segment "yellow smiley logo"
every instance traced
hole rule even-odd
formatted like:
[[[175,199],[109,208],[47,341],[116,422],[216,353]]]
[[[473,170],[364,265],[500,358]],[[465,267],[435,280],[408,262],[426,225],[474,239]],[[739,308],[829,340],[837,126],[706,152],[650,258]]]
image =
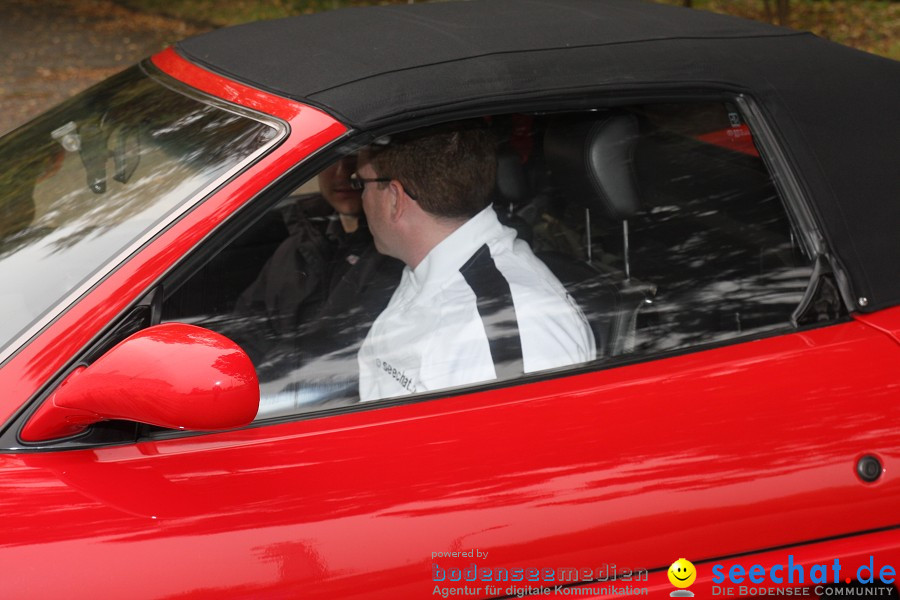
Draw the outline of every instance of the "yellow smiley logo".
[[[680,558],[672,563],[667,573],[670,583],[677,588],[686,588],[693,584],[696,578],[697,573],[693,564],[684,558]]]

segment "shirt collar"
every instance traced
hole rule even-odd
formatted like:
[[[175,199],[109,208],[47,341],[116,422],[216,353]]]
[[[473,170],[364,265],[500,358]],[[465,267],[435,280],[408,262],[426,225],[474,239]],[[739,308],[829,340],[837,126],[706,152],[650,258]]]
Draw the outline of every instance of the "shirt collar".
[[[411,270],[409,280],[415,287],[423,289],[434,285],[442,286],[454,279],[449,274],[459,272],[460,267],[484,244],[500,239],[505,240],[511,244],[515,237],[515,231],[502,225],[497,218],[494,208],[489,205],[453,232],[432,249],[415,269]]]

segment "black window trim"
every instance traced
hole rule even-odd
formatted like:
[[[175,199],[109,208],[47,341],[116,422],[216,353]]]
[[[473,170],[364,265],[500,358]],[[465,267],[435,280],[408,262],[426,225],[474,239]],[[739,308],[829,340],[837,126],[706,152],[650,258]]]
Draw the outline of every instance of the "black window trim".
[[[808,294],[819,285],[818,277],[833,275],[845,307],[848,313],[855,311],[855,296],[852,292],[848,275],[840,262],[829,249],[825,238],[822,233],[808,199],[809,195],[801,177],[793,166],[788,149],[781,143],[775,129],[770,125],[764,108],[749,96],[742,94],[734,98],[750,127],[756,142],[760,147],[762,158],[784,203],[789,218],[793,227],[802,237],[803,243],[813,261],[825,261],[831,269],[815,269],[807,289]]]

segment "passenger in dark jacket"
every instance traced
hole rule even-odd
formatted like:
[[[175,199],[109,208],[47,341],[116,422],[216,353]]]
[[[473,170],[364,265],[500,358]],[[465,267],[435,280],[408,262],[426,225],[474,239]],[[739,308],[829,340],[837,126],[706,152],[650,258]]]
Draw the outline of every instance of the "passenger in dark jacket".
[[[353,385],[356,379],[355,356],[374,319],[384,309],[399,281],[402,263],[377,252],[362,212],[361,193],[349,186],[349,178],[356,168],[356,156],[347,156],[323,171],[318,176],[321,198],[312,196],[298,202],[286,220],[290,235],[276,250],[260,272],[258,278],[240,295],[235,308],[239,331],[228,332],[246,350],[257,367],[261,382],[287,377],[292,380],[315,379],[317,368],[309,366],[328,356],[331,364],[345,356],[350,368],[344,371]],[[319,205],[322,198],[334,211],[323,230],[304,208]]]

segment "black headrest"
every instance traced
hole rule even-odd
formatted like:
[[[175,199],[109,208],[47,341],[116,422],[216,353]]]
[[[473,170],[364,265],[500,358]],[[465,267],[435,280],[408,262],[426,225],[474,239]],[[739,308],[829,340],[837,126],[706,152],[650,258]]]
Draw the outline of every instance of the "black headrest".
[[[504,205],[521,205],[529,199],[529,188],[523,163],[518,153],[508,146],[502,146],[498,149],[497,158],[496,185],[494,202]]]
[[[633,158],[639,135],[638,120],[633,114],[615,111],[609,111],[575,119],[561,119],[547,127],[544,139],[544,155],[554,181],[568,195],[570,200],[594,209],[602,210],[613,219],[625,221],[641,209],[634,169]]]

